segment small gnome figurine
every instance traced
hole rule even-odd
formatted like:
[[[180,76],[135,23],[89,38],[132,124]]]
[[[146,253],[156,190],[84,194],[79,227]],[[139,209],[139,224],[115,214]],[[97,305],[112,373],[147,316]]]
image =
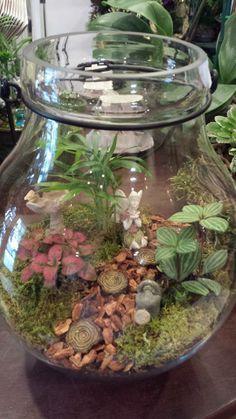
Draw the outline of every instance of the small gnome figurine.
[[[142,281],[139,285],[137,290],[136,301],[136,309],[134,319],[136,323],[142,325],[147,323],[153,318],[157,318],[159,314],[160,310],[161,294],[161,288],[159,284],[153,280],[147,279]]]

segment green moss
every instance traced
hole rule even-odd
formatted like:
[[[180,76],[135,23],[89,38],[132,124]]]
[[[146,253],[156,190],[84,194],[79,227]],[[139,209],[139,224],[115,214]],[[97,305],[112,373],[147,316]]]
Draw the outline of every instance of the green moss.
[[[96,264],[94,265],[98,265],[102,262],[106,261],[108,262],[112,260],[119,252],[121,248],[121,245],[117,243],[109,241],[104,241],[99,245],[94,256],[93,261]]]
[[[176,176],[170,178],[171,189],[175,196],[177,200],[183,200],[193,204],[197,204],[201,205],[213,202],[215,200],[213,196],[207,191],[203,187],[198,180],[198,160],[192,161],[194,160],[189,160],[179,169]]]
[[[209,302],[207,307],[207,311],[197,304],[191,307],[184,307],[179,304],[164,307],[160,318],[152,320],[148,325],[144,326],[133,325],[126,328],[123,334],[116,341],[118,349],[118,356],[121,361],[131,359],[135,361],[135,368],[138,369],[153,365],[158,366],[166,362],[174,359],[185,354],[194,344],[202,338],[207,336],[211,329],[212,325],[217,318],[218,312],[213,303]]]
[[[58,289],[54,287],[50,289],[43,286],[42,280],[39,275],[34,275],[33,279],[23,284],[20,278],[20,273],[21,267],[18,265],[15,273],[10,273],[3,267],[0,279],[0,303],[8,321],[16,332],[29,344],[39,348],[55,339],[53,330],[53,326],[71,316],[71,309],[73,301],[79,298],[79,294],[75,292],[73,285],[69,286],[67,284],[67,289],[63,288]],[[7,287],[6,283],[12,285]]]
[[[74,230],[79,231],[83,231],[90,236],[97,232],[97,223],[96,214],[94,210],[90,206],[83,204],[74,204],[68,206],[63,212],[65,227]]]

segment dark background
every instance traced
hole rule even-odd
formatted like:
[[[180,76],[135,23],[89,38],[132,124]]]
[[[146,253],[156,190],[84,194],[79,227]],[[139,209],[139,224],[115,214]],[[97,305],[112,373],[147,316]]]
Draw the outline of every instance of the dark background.
[[[0,320],[0,419],[145,419],[183,419],[204,418],[227,419],[236,417],[236,309],[234,311],[218,333],[190,360],[171,371],[156,377],[132,380],[100,381],[89,379],[84,380],[69,376],[55,370],[28,355],[10,332],[1,317]]]

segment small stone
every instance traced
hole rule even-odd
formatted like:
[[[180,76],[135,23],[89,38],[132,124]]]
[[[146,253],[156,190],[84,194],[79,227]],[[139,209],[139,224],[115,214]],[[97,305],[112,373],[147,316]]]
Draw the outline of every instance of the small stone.
[[[84,366],[88,365],[95,361],[97,356],[97,354],[95,350],[91,350],[88,354],[84,355],[80,364],[81,367]]]
[[[82,303],[78,303],[73,307],[72,314],[72,320],[74,321],[78,321],[80,318],[83,306],[83,304]]]
[[[76,354],[70,357],[69,359],[73,366],[77,368],[81,368],[81,363],[82,357],[80,353],[76,353]]]
[[[64,358],[68,358],[72,356],[74,353],[74,349],[71,347],[68,347],[64,348],[60,350],[59,350],[53,355],[53,359],[57,360],[60,361],[58,360],[63,360]]]
[[[150,313],[147,310],[143,309],[139,309],[141,310],[136,310],[134,314],[134,320],[136,324],[140,325],[144,325],[150,322],[151,318],[151,317]]]
[[[117,372],[118,372],[124,369],[124,365],[120,363],[120,362],[116,360],[112,360],[109,364],[108,366],[112,371]]]
[[[104,371],[108,366],[111,362],[113,358],[113,355],[107,355],[107,353],[104,357],[100,366],[100,370]]]
[[[116,349],[114,345],[110,344],[109,344],[105,346],[105,352],[106,352],[112,355],[116,353]]]
[[[127,258],[127,252],[121,251],[123,252],[121,252],[113,259],[117,262],[120,263],[124,262]]]
[[[60,336],[66,333],[69,329],[72,322],[72,319],[67,319],[66,321],[58,324],[54,327],[54,332],[56,336]]]
[[[117,302],[115,301],[111,301],[113,302],[108,303],[105,305],[104,306],[105,311],[108,316],[111,316],[114,312],[116,308]]]
[[[113,332],[111,327],[109,328],[104,328],[102,333],[104,340],[106,344],[111,344],[113,341]]]
[[[48,357],[52,357],[56,352],[63,349],[64,345],[65,344],[61,341],[59,342],[57,342],[50,346],[46,352],[46,354]]]

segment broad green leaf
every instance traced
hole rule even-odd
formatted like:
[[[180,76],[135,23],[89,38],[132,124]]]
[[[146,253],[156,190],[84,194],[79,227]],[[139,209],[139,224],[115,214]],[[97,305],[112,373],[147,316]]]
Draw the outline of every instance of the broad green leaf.
[[[178,235],[176,231],[172,228],[166,227],[160,227],[157,231],[156,235],[158,242],[162,245],[175,247],[177,245],[178,239]]]
[[[174,214],[168,219],[171,221],[183,223],[190,223],[199,221],[199,216],[197,215],[181,212],[178,212]]]
[[[130,11],[135,13],[139,16],[142,16],[151,22],[156,28],[158,34],[160,35],[173,36],[173,24],[172,19],[170,15],[166,9],[160,4],[155,1],[149,0],[151,1],[137,2],[133,2],[132,0],[128,2],[124,2],[125,6],[125,10]],[[116,4],[118,2],[113,2]]]
[[[209,230],[212,230],[216,232],[223,233],[227,230],[229,225],[228,221],[220,217],[209,217],[211,218],[202,219],[200,222],[201,226]]]
[[[191,227],[184,228],[181,230],[178,236],[178,243],[183,240],[183,241],[188,240],[192,240],[193,242],[196,238],[196,232],[194,227],[193,226],[189,226]]]
[[[197,250],[193,252],[179,255],[180,265],[179,280],[181,281],[188,277],[188,276],[194,272],[197,267],[199,263],[200,255],[199,247],[197,247]]]
[[[203,212],[203,208],[199,205],[187,205],[182,208],[182,211],[186,214],[192,215],[197,217],[197,215],[199,220],[202,216]]]
[[[156,252],[156,261],[159,262],[163,260],[164,259],[174,257],[176,253],[174,248],[165,246],[158,246]]]
[[[217,296],[220,294],[222,287],[220,283],[214,280],[212,280],[208,278],[198,278],[198,282],[199,282],[211,291]]]
[[[174,258],[164,259],[159,263],[161,271],[165,273],[166,274],[168,278],[173,279],[177,279],[176,261],[176,257],[172,257]]]
[[[176,248],[176,252],[180,254],[183,254],[193,252],[197,249],[198,245],[198,242],[195,240],[183,240],[179,241],[177,246]]]
[[[209,273],[214,272],[221,269],[225,266],[226,263],[228,258],[228,254],[227,250],[223,249],[213,253],[206,258],[203,263],[203,273]]]
[[[151,30],[148,24],[138,17],[132,13],[118,12],[112,12],[100,16],[90,22],[88,26],[88,30],[98,30],[111,28],[123,31],[130,31],[147,33],[151,33]]]
[[[228,19],[225,24],[224,31],[224,38],[219,51],[219,57],[218,55],[219,63],[220,77],[220,81],[227,84],[234,82],[236,79],[236,41],[235,43],[236,35],[236,13],[233,13]]]
[[[236,125],[236,105],[234,105],[234,107],[233,105],[227,113],[227,116],[233,120]]]
[[[219,202],[214,202],[205,206],[203,210],[203,216],[204,218],[217,216],[218,215],[223,212],[223,203]]]
[[[185,281],[181,284],[184,289],[189,292],[200,295],[205,296],[209,294],[209,291],[207,287],[206,287],[198,281],[194,280],[188,280],[190,281]]]
[[[218,110],[218,112],[231,100],[234,95],[236,91],[236,84],[232,85],[224,84],[219,83],[215,92],[213,93],[212,98],[212,102],[210,106],[206,112],[207,114],[215,112]]]
[[[231,130],[234,126],[227,117],[221,116],[216,116],[215,119],[216,123],[221,127],[225,129]]]

